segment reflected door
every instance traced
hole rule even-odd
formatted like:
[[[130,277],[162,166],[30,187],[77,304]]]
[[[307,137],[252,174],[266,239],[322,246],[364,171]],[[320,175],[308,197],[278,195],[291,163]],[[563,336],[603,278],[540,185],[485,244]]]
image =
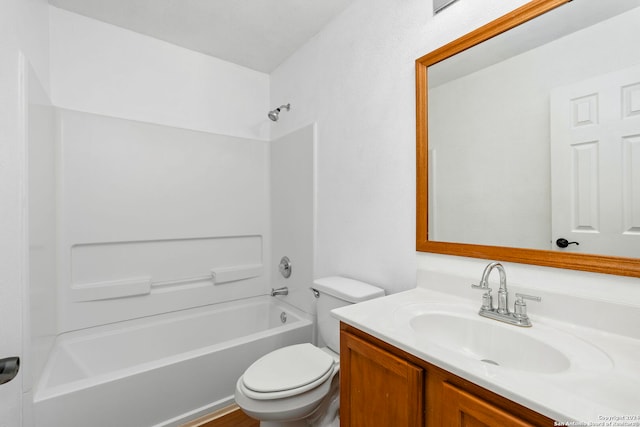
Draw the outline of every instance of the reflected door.
[[[640,65],[554,89],[550,95],[551,179],[552,205],[552,249],[640,258]],[[555,242],[560,238],[579,243],[560,249]]]

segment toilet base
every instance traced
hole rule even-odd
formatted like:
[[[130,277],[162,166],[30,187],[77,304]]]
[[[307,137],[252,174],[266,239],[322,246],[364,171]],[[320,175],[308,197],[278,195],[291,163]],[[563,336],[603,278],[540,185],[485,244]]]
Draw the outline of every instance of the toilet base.
[[[339,374],[335,374],[331,381],[329,391],[321,403],[308,415],[304,418],[290,421],[272,421],[260,420],[260,427],[340,427],[339,414],[339,405],[340,401],[339,388]],[[256,419],[257,414],[248,414]],[[243,405],[238,403],[241,407]]]

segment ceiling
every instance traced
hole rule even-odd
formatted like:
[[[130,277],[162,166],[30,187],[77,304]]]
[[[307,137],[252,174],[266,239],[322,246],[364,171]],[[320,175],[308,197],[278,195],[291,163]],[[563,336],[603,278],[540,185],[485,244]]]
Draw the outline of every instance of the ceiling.
[[[269,73],[323,28],[331,20],[345,9],[354,0],[48,0],[51,5],[162,40],[179,46],[206,54],[262,72]]]

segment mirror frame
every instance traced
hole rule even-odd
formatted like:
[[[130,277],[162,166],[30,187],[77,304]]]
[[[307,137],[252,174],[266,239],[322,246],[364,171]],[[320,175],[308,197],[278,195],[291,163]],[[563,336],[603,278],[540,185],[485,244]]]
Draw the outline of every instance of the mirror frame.
[[[519,8],[459,38],[416,60],[416,231],[416,251],[496,260],[567,269],[635,277],[640,277],[640,260],[632,258],[544,250],[433,241],[428,240],[428,88],[427,71],[428,67],[446,59],[545,13],[572,0],[533,0]]]

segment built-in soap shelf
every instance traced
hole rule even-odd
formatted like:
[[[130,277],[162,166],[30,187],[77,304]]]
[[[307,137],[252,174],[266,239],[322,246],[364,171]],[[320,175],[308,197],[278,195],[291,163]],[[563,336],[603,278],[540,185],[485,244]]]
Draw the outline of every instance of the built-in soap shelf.
[[[147,295],[155,289],[165,291],[183,289],[185,285],[212,286],[235,282],[260,276],[263,272],[263,264],[257,264],[218,268],[213,270],[207,275],[185,277],[168,280],[155,280],[150,276],[143,276],[118,280],[94,282],[81,284],[76,284],[71,287],[72,293],[72,301],[77,302],[84,302]]]
[[[183,294],[192,290],[210,288],[205,294],[224,293],[215,290],[216,285],[248,280],[263,274],[262,235],[233,235],[135,241],[97,242],[74,244],[71,248],[69,287],[65,295],[73,302],[83,302],[116,299],[180,291]]]

